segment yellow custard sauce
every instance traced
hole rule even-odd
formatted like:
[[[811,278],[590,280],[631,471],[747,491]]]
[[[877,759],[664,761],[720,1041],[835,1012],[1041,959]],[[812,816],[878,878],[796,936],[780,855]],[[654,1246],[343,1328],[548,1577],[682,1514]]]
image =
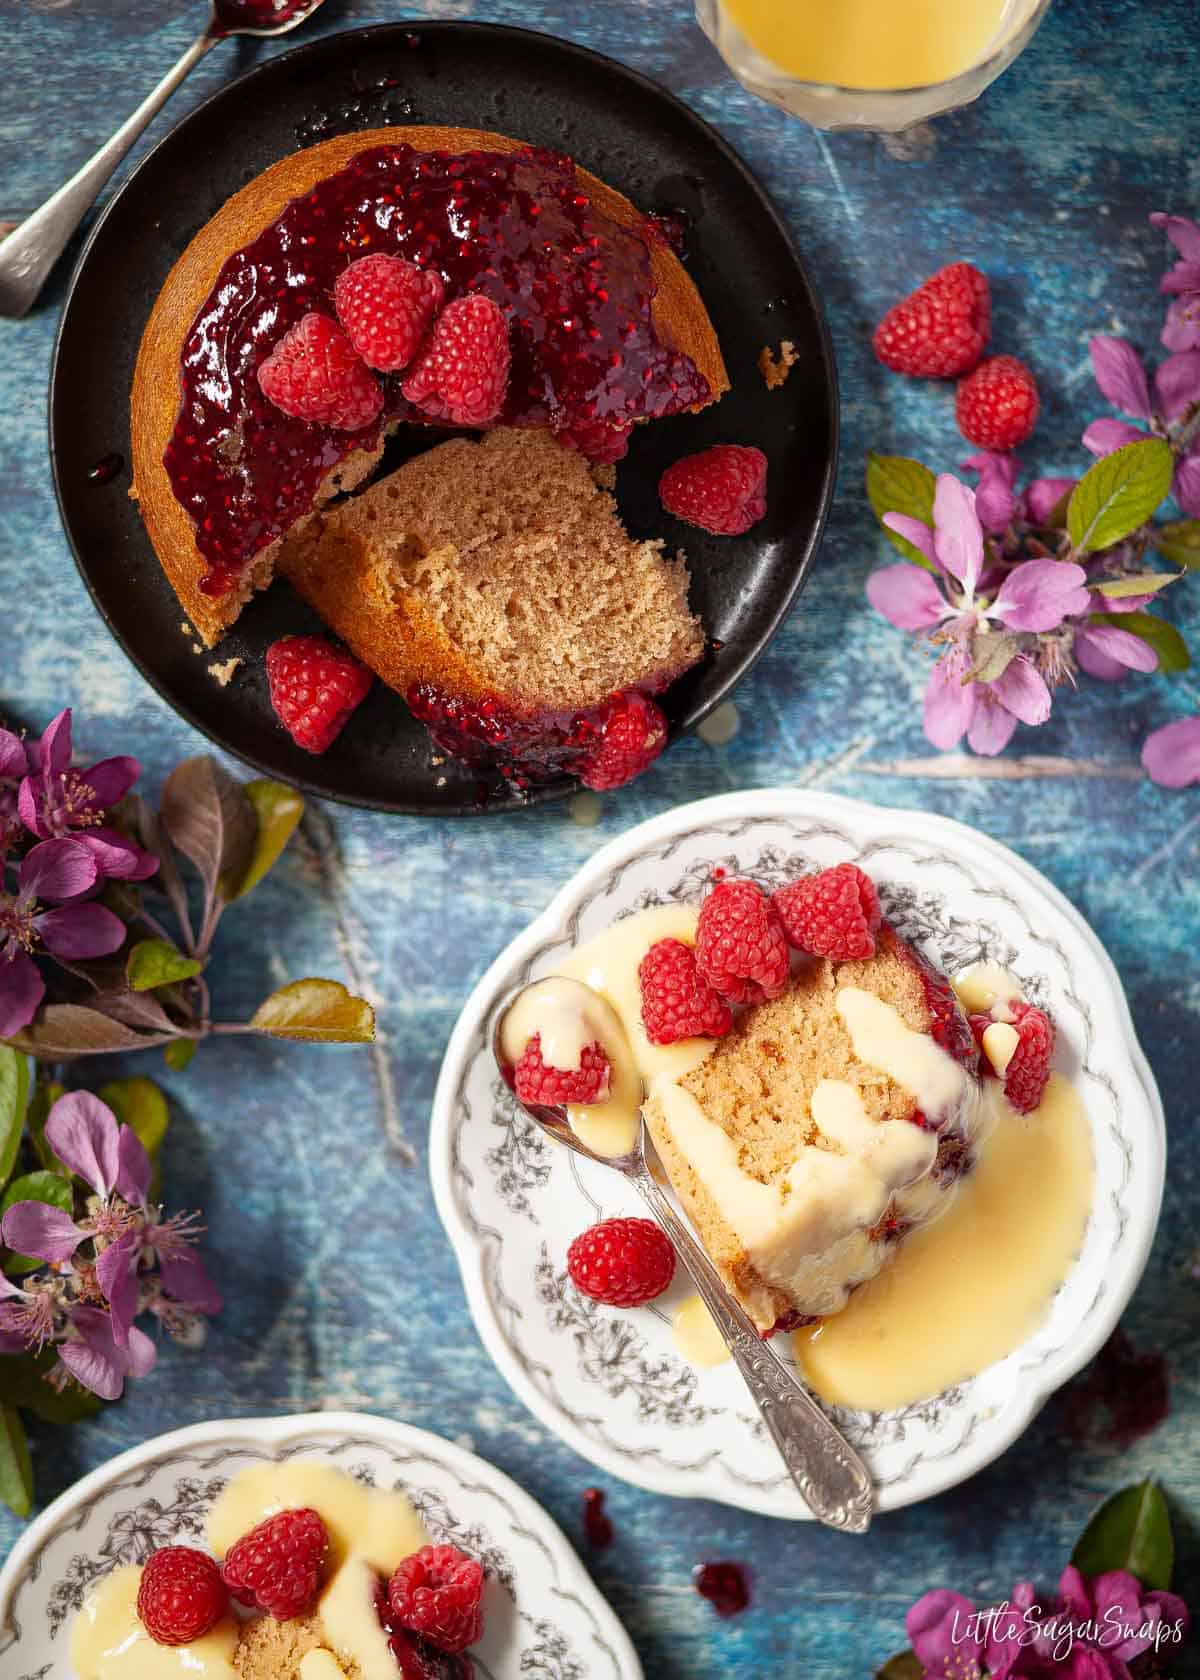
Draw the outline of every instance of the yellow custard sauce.
[[[1010,0],[721,0],[723,10],[755,49],[779,69],[801,80],[855,89],[896,89],[925,86],[946,81],[975,65],[1001,37]]]
[[[988,1085],[996,1118],[978,1146],[975,1168],[962,1179],[949,1209],[932,1223],[907,1235],[890,1263],[853,1295],[842,1312],[794,1335],[797,1362],[814,1391],[831,1403],[873,1412],[892,1409],[935,1395],[1007,1356],[1037,1328],[1081,1248],[1091,1204],[1094,1171],[1090,1129],[1080,1096],[1065,1078],[1053,1073],[1039,1109],[1027,1116],[1018,1115],[1003,1101],[998,1080]]]
[[[209,1510],[207,1544],[219,1560],[235,1542],[269,1517],[285,1509],[312,1508],[321,1516],[329,1535],[328,1574],[312,1611],[327,1649],[306,1653],[299,1664],[300,1680],[344,1680],[343,1658],[361,1680],[396,1680],[397,1666],[375,1608],[376,1583],[406,1557],[428,1543],[428,1536],[413,1506],[403,1494],[366,1487],[331,1463],[296,1458],[288,1462],[249,1467],[234,1477]],[[142,1569],[131,1567],[116,1570],[88,1594],[72,1629],[71,1661],[80,1680],[242,1680],[234,1659],[243,1623],[231,1612],[204,1638],[176,1648],[153,1642],[137,1617],[136,1602]]]

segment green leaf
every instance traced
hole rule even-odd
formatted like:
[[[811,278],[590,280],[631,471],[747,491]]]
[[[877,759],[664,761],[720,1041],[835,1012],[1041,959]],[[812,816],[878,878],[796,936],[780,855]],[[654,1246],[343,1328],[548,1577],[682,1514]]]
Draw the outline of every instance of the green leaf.
[[[164,1093],[155,1082],[143,1076],[135,1076],[105,1083],[98,1092],[99,1099],[112,1109],[119,1122],[129,1125],[141,1141],[152,1162],[156,1160],[169,1126],[169,1111]]]
[[[174,945],[163,939],[153,938],[138,942],[130,950],[126,965],[126,976],[131,989],[137,992],[144,992],[190,978],[201,972],[202,965],[197,959],[184,956]]]
[[[0,1186],[6,1182],[13,1171],[25,1123],[30,1081],[30,1065],[27,1057],[8,1045],[0,1044]]]
[[[266,779],[258,779],[245,784],[242,790],[254,809],[257,825],[257,833],[246,865],[240,878],[222,877],[221,894],[228,902],[244,896],[265,877],[281,855],[304,812],[304,801],[294,789]]]
[[[1200,519],[1184,519],[1159,526],[1152,533],[1153,546],[1171,563],[1187,569],[1200,568]]]
[[[1166,1590],[1170,1587],[1174,1563],[1174,1546],[1169,1513],[1162,1491],[1154,1482],[1148,1480],[1122,1490],[1105,1501],[1089,1521],[1074,1550],[1071,1561],[1085,1574],[1093,1576],[1116,1570],[1129,1571],[1149,1590]]]
[[[20,1201],[34,1201],[54,1206],[69,1214],[73,1213],[74,1193],[71,1183],[57,1172],[47,1169],[40,1169],[18,1177],[11,1182],[0,1201],[0,1217]],[[36,1256],[13,1254],[4,1261],[3,1272],[9,1276],[19,1276],[34,1271],[46,1263]]]
[[[374,1038],[374,1011],[366,1001],[350,993],[341,983],[319,978],[305,978],[289,984],[267,998],[255,1013],[250,1024],[257,1030],[277,1038],[329,1042],[372,1042]]]
[[[1160,439],[1150,438],[1126,445],[1095,463],[1077,484],[1069,501],[1067,527],[1075,552],[1087,553],[1105,549],[1124,539],[1151,517],[1170,490],[1175,460],[1169,445]]]
[[[924,1680],[925,1671],[920,1661],[912,1650],[905,1650],[894,1655],[877,1670],[875,1680]]]
[[[1094,583],[1089,585],[1094,591],[1110,599],[1117,599],[1146,594],[1153,594],[1179,579],[1184,574],[1152,572]]]
[[[1089,622],[1108,625],[1125,630],[1149,643],[1158,654],[1160,671],[1165,674],[1175,674],[1189,668],[1191,663],[1190,655],[1182,636],[1175,626],[1160,618],[1140,611],[1110,614],[1100,613],[1090,615]]]
[[[896,456],[884,456],[873,451],[868,454],[866,485],[869,502],[881,522],[885,513],[897,512],[919,520],[932,528],[936,481],[932,472],[914,459]],[[909,541],[885,526],[884,531],[889,540],[905,558],[927,570],[937,571],[930,561]]]
[[[189,1038],[180,1038],[164,1047],[164,1060],[173,1071],[182,1072],[190,1063],[197,1049],[197,1040]]]
[[[46,1381],[47,1374],[58,1362],[57,1350],[48,1348],[40,1354],[11,1355],[0,1358],[0,1404],[21,1408],[52,1424],[69,1424],[94,1415],[100,1408],[100,1399],[74,1382],[68,1383],[60,1392]]]
[[[65,1093],[65,1086],[55,1082],[39,1083],[35,1087],[29,1107],[27,1119],[28,1136],[35,1152],[43,1167],[68,1180],[72,1177],[70,1170],[60,1161],[46,1141],[44,1135],[46,1122],[50,1111],[54,1105]]]
[[[202,878],[207,894],[215,894],[220,878],[240,879],[244,875],[256,835],[255,811],[239,783],[212,758],[205,756],[183,761],[165,781],[160,801],[160,817],[174,846],[192,861]]]
[[[32,1509],[33,1489],[32,1468],[24,1428],[16,1409],[4,1405],[0,1410],[0,1498],[19,1517],[27,1517]]]

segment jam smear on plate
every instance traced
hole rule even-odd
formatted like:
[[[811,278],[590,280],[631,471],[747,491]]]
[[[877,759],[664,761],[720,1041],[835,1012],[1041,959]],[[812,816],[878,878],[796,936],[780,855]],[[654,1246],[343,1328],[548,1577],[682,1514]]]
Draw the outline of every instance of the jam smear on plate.
[[[693,1576],[695,1586],[700,1595],[709,1601],[720,1616],[727,1617],[744,1611],[750,1603],[750,1592],[748,1578],[744,1567],[736,1562],[714,1561],[697,1566]]]
[[[583,1493],[584,1511],[583,1524],[586,1537],[592,1547],[601,1549],[610,1545],[614,1537],[613,1523],[604,1508],[605,1494],[600,1488],[589,1487]]]
[[[513,365],[499,423],[561,430],[679,413],[707,400],[709,385],[690,358],[659,340],[651,315],[656,287],[646,237],[615,222],[595,206],[578,180],[571,158],[531,147],[515,153],[423,153],[408,146],[367,148],[288,207],[258,238],[229,257],[187,336],[182,355],[180,412],[163,460],[175,495],[195,522],[197,544],[209,567],[200,587],[216,596],[233,588],[254,556],[308,510],[322,481],[353,451],[374,446],[388,423],[422,418],[400,395],[403,374],[385,377],[383,415],[370,426],[351,434],[293,419],[274,408],[258,387],[257,368],[279,339],[310,310],[332,314],[332,285],[348,262],[375,251],[399,255],[441,274],[448,299],[478,291],[494,299],[508,318]],[[236,9],[250,0],[222,0]]]

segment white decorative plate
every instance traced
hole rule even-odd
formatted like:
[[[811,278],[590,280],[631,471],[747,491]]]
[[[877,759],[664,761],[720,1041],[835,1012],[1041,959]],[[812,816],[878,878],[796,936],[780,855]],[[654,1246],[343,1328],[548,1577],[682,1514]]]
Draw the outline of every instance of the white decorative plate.
[[[602,848],[489,969],[467,1003],[449,1044],[435,1099],[430,1161],[438,1209],[458,1255],[471,1312],[487,1349],[522,1401],[566,1442],[608,1473],[657,1492],[714,1498],[753,1511],[795,1518],[811,1515],[789,1482],[734,1367],[697,1372],[674,1353],[669,1327],[670,1308],[689,1290],[684,1278],[653,1308],[622,1313],[582,1299],[565,1277],[565,1252],[573,1235],[599,1218],[641,1209],[618,1175],[553,1145],[524,1118],[494,1067],[489,1049],[495,1009],[514,988],[551,971],[570,949],[636,909],[668,901],[697,902],[715,864],[773,886],[803,870],[856,859],[874,876],[892,920],[938,965],[952,973],[983,957],[1002,962],[1053,1012],[1060,1033],[1056,1063],[1077,1082],[1089,1114],[1096,1166],[1095,1194],[1082,1252],[1037,1332],[1008,1358],[933,1399],[887,1414],[837,1412],[838,1421],[869,1459],[884,1511],[928,1497],[964,1480],[1013,1443],[1048,1396],[1095,1354],[1109,1335],[1140,1277],[1155,1231],[1163,1184],[1165,1131],[1160,1098],[1136,1039],[1117,973],[1092,932],[1057,890],[1015,854],[979,833],[947,819],[798,789],[721,796],[670,811]]]
[[[273,1419],[225,1421],[195,1426],[160,1436],[91,1473],[47,1508],[20,1539],[0,1573],[0,1671],[7,1680],[74,1680],[68,1657],[71,1620],[93,1582],[119,1564],[141,1562],[157,1547],[174,1542],[195,1543],[203,1534],[208,1507],[229,1478],[247,1465],[301,1456],[328,1459],[370,1484],[403,1490],[417,1507],[434,1541],[452,1543],[480,1558],[488,1571],[485,1638],[472,1652],[479,1680],[640,1680],[642,1671],[631,1643],[558,1528],[532,1499],[506,1476],[470,1453],[418,1428],[370,1415],[329,1412]]]

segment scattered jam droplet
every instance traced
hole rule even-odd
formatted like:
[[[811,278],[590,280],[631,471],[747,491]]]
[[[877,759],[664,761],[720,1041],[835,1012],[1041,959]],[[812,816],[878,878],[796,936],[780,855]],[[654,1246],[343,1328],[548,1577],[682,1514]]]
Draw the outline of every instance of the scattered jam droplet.
[[[88,472],[88,482],[101,486],[112,482],[124,466],[124,459],[121,454],[113,452],[100,459]]]
[[[602,1490],[593,1487],[584,1490],[584,1528],[586,1537],[590,1545],[596,1548],[603,1548],[611,1544],[614,1536],[613,1524],[604,1509],[605,1496]]]
[[[718,1561],[698,1565],[694,1572],[694,1583],[699,1594],[710,1602],[719,1615],[726,1617],[745,1611],[750,1602],[749,1582],[743,1566],[734,1562]]]
[[[1066,1431],[1077,1440],[1098,1435],[1124,1448],[1156,1429],[1168,1416],[1170,1409],[1170,1378],[1165,1355],[1156,1352],[1140,1353],[1125,1332],[1117,1329],[1079,1380],[1066,1391],[1064,1399]]]

